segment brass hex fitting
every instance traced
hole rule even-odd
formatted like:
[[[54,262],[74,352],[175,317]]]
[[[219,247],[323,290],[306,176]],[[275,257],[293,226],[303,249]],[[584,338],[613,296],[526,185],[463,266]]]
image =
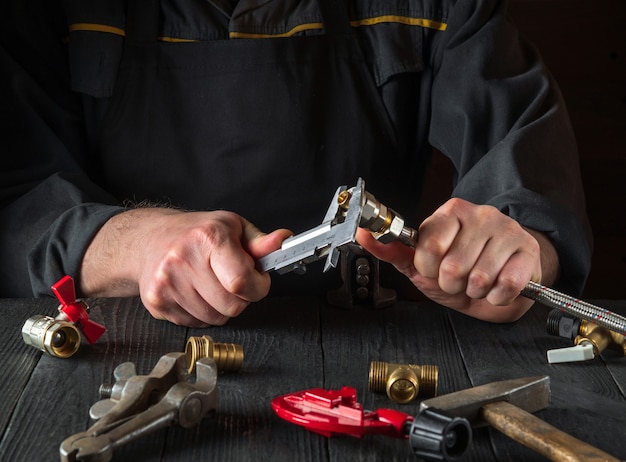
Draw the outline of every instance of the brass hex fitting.
[[[37,315],[28,319],[23,326],[22,331],[22,335],[25,343],[51,355],[60,358],[67,358],[73,355],[78,349],[80,345],[81,335],[77,328],[73,323],[43,315]]]
[[[375,238],[381,242],[388,243],[398,240],[408,246],[415,247],[417,240],[417,231],[409,227],[405,226],[405,220],[396,212],[385,205],[369,192],[365,191],[363,198],[364,202],[361,206],[361,216],[359,226],[370,231]],[[338,205],[344,210],[348,210],[352,193],[351,190],[341,191],[338,197]]]
[[[215,343],[211,337],[206,335],[201,337],[189,337],[186,344],[185,352],[188,368],[188,373],[192,373],[195,369],[196,361],[202,358],[208,357],[214,360],[219,371],[238,371],[242,366],[244,354],[242,345],[230,343]]]
[[[369,389],[374,392],[386,392],[387,396],[394,401],[402,404],[407,403],[417,398],[418,395],[425,397],[431,397],[436,395],[438,380],[438,367],[433,365],[397,364],[389,363],[378,361],[371,361],[370,366],[368,384]]]

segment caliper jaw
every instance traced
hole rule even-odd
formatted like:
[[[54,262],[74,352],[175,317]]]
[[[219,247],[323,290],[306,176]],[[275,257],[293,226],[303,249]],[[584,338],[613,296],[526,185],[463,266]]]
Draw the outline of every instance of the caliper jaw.
[[[364,182],[360,177],[355,187],[351,189],[351,196],[348,208],[340,206],[339,195],[347,190],[347,186],[340,186],[335,193],[321,225],[284,240],[281,248],[259,259],[258,264],[262,271],[276,271],[281,274],[293,271],[305,273],[307,264],[326,257],[324,272],[338,265],[341,247],[355,241],[358,227],[360,222],[363,202],[365,195]]]

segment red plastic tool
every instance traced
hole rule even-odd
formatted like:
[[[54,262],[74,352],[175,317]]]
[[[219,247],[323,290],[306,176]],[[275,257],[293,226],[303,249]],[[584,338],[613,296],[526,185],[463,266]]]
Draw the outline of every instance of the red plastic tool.
[[[380,434],[409,440],[409,444],[415,455],[427,461],[455,461],[464,454],[471,441],[472,429],[466,418],[453,417],[438,409],[427,408],[414,417],[392,409],[380,409],[376,411],[365,411],[356,399],[356,390],[352,387],[344,387],[338,390],[328,390],[316,388],[283,395],[272,400],[272,408],[278,416],[290,422],[304,427],[309,430],[328,437],[344,434],[359,438],[368,434]]]
[[[346,434],[359,438],[367,434],[379,434],[401,438],[408,438],[407,424],[413,422],[413,416],[391,409],[380,409],[376,411],[365,411],[357,401],[355,388],[346,386],[338,390],[327,390],[318,388],[296,392],[280,396],[272,400],[272,408],[277,415],[286,420],[328,437],[340,434]]]
[[[88,343],[94,344],[98,339],[106,330],[104,326],[90,319],[88,313],[88,308],[85,302],[76,299],[76,295],[74,281],[72,277],[66,275],[51,287],[54,294],[61,304],[59,311],[67,321],[74,323],[80,329]]]

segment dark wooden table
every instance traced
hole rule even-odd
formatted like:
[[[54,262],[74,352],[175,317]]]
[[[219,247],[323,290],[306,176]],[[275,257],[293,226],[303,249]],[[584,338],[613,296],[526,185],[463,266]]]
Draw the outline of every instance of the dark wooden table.
[[[545,350],[569,345],[566,340],[547,335],[545,324],[549,309],[537,305],[518,323],[502,325],[486,324],[427,302],[401,302],[390,308],[378,311],[360,308],[350,311],[334,308],[315,298],[284,298],[266,300],[248,308],[245,313],[224,326],[202,330],[185,328],[152,319],[137,299],[90,299],[91,317],[107,326],[107,332],[92,346],[83,344],[73,358],[55,359],[24,344],[20,331],[25,320],[33,314],[54,315],[57,305],[53,299],[20,300],[0,299],[3,332],[0,338],[0,432],[0,461],[59,461],[59,446],[64,439],[91,426],[88,410],[98,398],[98,385],[113,381],[113,369],[122,362],[134,362],[140,375],[149,373],[163,353],[183,351],[188,336],[209,334],[217,341],[243,344],[246,359],[240,372],[220,374],[218,381],[218,414],[190,430],[172,426],[115,450],[114,460],[155,461],[244,460],[286,461],[415,460],[407,441],[380,436],[325,438],[277,418],[269,404],[278,395],[315,387],[337,389],[345,385],[354,386],[365,409],[393,408],[415,415],[419,403],[400,405],[367,390],[368,365],[372,359],[400,363],[434,364],[439,366],[439,394],[503,379],[542,375],[551,376],[552,404],[536,415],[574,436],[620,458],[626,459],[626,359],[608,351],[600,358],[585,363],[548,365]],[[463,461],[517,461],[544,460],[533,452],[490,428],[476,429],[473,443]],[[626,302],[598,302],[620,314],[626,314]]]

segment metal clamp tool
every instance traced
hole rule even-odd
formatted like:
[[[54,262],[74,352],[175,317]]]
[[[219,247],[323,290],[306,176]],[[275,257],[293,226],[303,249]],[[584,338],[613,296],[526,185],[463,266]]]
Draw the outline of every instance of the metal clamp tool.
[[[61,462],[80,461],[102,462],[111,460],[114,450],[118,447],[159,429],[175,424],[188,428],[195,426],[208,414],[216,409],[217,391],[217,369],[212,358],[202,358],[196,362],[196,379],[194,383],[189,382],[188,368],[185,353],[170,353],[161,357],[149,375],[137,376],[133,362],[122,363],[113,371],[117,382],[111,387],[101,387],[101,393],[111,397],[96,403],[90,408],[90,416],[98,421],[86,431],[74,435],[66,439],[60,446]]]

